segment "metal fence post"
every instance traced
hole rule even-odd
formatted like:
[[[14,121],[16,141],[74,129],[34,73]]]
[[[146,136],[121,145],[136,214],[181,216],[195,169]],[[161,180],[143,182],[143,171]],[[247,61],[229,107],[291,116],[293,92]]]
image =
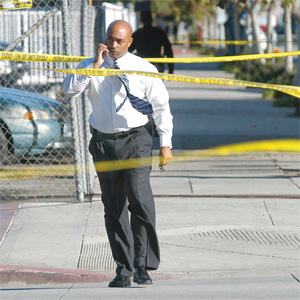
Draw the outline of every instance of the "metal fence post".
[[[72,53],[72,44],[70,28],[70,18],[69,13],[68,0],[60,0],[61,12],[62,12],[63,32],[63,37],[64,35],[63,42],[63,50],[65,55],[71,55]],[[66,63],[67,68],[71,67],[70,66],[69,63]]]
[[[87,196],[91,196],[93,193],[94,176],[95,172],[93,163],[91,155],[90,155],[88,147],[90,138],[90,134],[88,118],[90,113],[89,105],[88,100],[86,96],[86,92],[82,94],[83,125],[83,134],[84,148],[83,153],[85,164],[85,192]],[[81,35],[81,55],[84,56],[91,54],[89,52],[95,53],[89,49],[90,44],[94,45],[94,43],[91,43],[89,37],[89,30],[93,29],[89,26],[87,26],[88,22],[89,15],[88,10],[89,7],[86,0],[81,0],[81,26],[82,30]]]
[[[71,121],[72,133],[74,152],[75,175],[76,190],[77,200],[81,202],[84,202],[84,191],[82,181],[83,183],[83,165],[81,159],[80,142],[79,144],[80,137],[79,139],[80,135],[78,128],[78,123],[77,104],[76,106],[77,99],[73,96],[70,101],[71,109]]]
[[[77,201],[84,202],[83,177],[83,162],[81,158],[80,139],[80,123],[78,119],[77,99],[72,97],[70,102],[71,110],[71,120],[72,132],[74,151],[75,175],[76,191],[77,197]],[[63,28],[63,32],[64,40],[63,38],[64,48],[64,55],[72,55],[72,44],[70,28],[70,21],[68,4],[68,0],[60,0],[60,4],[62,13]],[[66,64],[66,67],[69,68],[71,64]]]

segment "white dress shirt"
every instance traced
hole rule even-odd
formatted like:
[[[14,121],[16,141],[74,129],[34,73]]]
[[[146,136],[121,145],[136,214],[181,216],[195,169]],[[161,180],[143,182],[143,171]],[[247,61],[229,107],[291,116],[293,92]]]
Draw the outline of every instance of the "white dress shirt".
[[[147,115],[144,115],[132,107],[129,98],[117,113],[116,108],[122,103],[126,96],[126,91],[124,86],[117,76],[90,76],[84,75],[70,74],[64,79],[63,86],[63,90],[67,96],[75,97],[79,95],[86,89],[88,89],[87,96],[92,106],[92,112],[89,118],[89,122],[92,127],[103,133],[115,133],[129,130],[129,129],[145,125],[148,121]],[[161,79],[154,78],[138,75],[127,75],[129,82],[130,93],[142,99],[151,103],[153,108],[153,117],[160,140],[160,147],[173,147],[171,142],[173,125],[169,104],[169,96],[165,86]],[[151,72],[157,72],[157,68],[147,61],[128,52],[125,55],[117,59],[118,66],[124,70],[135,70]],[[78,65],[77,69],[93,69],[92,63],[95,58],[89,58],[84,60]],[[106,56],[100,69],[114,69],[114,62],[110,56]]]

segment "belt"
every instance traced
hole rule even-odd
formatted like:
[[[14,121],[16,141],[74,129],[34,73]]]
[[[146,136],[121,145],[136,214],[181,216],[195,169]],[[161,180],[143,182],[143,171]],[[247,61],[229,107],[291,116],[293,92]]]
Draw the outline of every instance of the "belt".
[[[93,136],[96,134],[100,135],[108,139],[120,139],[130,135],[137,132],[141,129],[147,125],[148,124],[141,126],[129,129],[129,130],[116,133],[104,133],[99,131],[91,126],[90,127],[90,131]]]

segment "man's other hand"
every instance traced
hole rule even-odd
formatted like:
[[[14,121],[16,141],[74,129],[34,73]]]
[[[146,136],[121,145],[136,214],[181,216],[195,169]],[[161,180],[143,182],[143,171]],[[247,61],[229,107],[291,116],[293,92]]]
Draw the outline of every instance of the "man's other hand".
[[[172,157],[172,152],[170,148],[168,147],[162,147],[160,148],[159,159],[159,167],[161,167],[167,165],[172,158],[173,156]]]

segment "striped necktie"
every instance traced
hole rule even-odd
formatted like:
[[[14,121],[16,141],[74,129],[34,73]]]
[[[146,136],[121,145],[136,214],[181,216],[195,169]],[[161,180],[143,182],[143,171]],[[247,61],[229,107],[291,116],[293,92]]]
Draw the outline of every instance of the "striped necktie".
[[[121,104],[117,107],[116,112],[118,112],[122,107],[127,99],[128,98],[129,99],[131,104],[134,108],[140,112],[145,115],[154,113],[153,112],[152,105],[148,102],[141,99],[135,96],[130,93],[129,84],[129,83],[128,79],[126,75],[117,75],[120,80],[124,86],[126,90],[127,96]],[[120,69],[118,65],[116,59],[114,62],[114,68],[116,69]]]

